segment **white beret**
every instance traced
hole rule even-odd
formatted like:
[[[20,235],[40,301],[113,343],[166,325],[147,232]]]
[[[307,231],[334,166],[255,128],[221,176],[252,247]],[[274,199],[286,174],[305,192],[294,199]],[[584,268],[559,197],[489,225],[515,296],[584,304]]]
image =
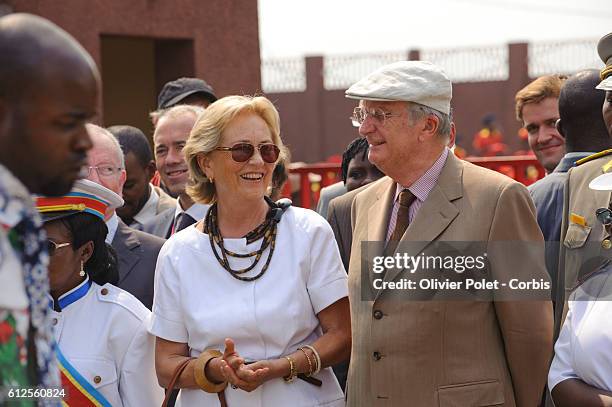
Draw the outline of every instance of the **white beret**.
[[[596,89],[598,89],[606,91],[612,91],[612,74],[605,79],[600,82],[596,87]]]
[[[420,61],[401,61],[384,66],[373,72],[353,85],[345,92],[345,97],[353,99],[379,101],[402,101],[418,103],[432,108],[446,114],[450,114],[450,103],[452,96],[452,85],[450,80],[440,68],[430,62]]]
[[[612,173],[607,173],[600,175],[593,179],[589,184],[589,188],[595,190],[604,191],[608,191],[612,190]]]
[[[602,72],[603,76],[605,77],[595,88],[606,91],[612,91],[612,76],[610,73],[610,69],[612,66],[612,33],[609,33],[601,38],[598,43],[597,50],[600,57],[606,66]],[[604,71],[608,71],[605,74]]]

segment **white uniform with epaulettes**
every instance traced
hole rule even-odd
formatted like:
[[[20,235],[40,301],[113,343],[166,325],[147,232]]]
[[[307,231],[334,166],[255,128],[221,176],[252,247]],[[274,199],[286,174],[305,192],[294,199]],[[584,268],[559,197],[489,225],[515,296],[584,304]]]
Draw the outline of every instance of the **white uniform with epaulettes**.
[[[158,385],[154,364],[154,337],[147,332],[146,325],[150,317],[150,311],[131,294],[110,284],[99,285],[87,279],[84,282],[58,299],[62,311],[51,311],[55,335],[61,353],[68,361],[113,407],[128,406],[140,407],[160,405],[164,395],[163,389]]]

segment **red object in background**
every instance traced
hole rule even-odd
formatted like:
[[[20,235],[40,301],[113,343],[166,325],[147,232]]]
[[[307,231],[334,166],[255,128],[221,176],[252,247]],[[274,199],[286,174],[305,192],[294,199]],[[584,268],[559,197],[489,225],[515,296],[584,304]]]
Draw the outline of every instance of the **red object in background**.
[[[319,196],[319,192],[321,188],[329,185],[339,180],[340,164],[318,163],[316,164],[302,164],[296,167],[290,166],[289,170],[291,174],[298,174],[300,177],[300,207],[315,209]],[[532,156],[525,155],[521,156],[474,157],[467,157],[466,161],[504,174],[527,186],[544,177],[545,171],[538,161]],[[322,181],[314,183],[310,181],[311,174],[315,174],[320,175]],[[286,185],[283,191],[283,197],[290,197],[290,188]]]
[[[155,186],[159,187],[160,185],[161,180],[159,172],[158,173],[157,169],[154,175],[150,181],[151,184]]]
[[[453,151],[455,155],[456,156],[461,159],[465,159],[467,156],[467,151],[463,148],[457,145],[455,145],[455,147]]]
[[[342,160],[342,156],[337,154],[335,155],[329,156],[326,161],[328,163],[336,163],[341,164]]]
[[[290,174],[298,174],[300,177],[300,206],[307,208],[315,208],[318,201],[321,188],[328,186],[340,180],[340,163],[329,163],[289,165],[289,170]],[[310,178],[311,174],[318,175],[322,178],[320,182],[311,182]],[[290,197],[290,195],[284,195],[288,192],[286,186],[283,190],[284,197]]]
[[[485,157],[497,156],[503,154],[505,151],[507,146],[503,142],[503,135],[498,130],[485,127],[478,131],[474,136],[472,145],[479,155]]]

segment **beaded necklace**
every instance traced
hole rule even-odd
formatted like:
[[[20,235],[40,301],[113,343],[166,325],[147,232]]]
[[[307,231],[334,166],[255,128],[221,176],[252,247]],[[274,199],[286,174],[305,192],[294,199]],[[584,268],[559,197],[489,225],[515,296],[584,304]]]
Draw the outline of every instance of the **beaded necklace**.
[[[266,197],[266,201],[271,207],[266,216],[266,220],[252,231],[245,236],[247,243],[251,243],[263,237],[261,246],[258,250],[244,254],[236,253],[226,249],[223,243],[223,238],[218,227],[217,202],[210,207],[205,219],[204,232],[209,235],[211,247],[216,258],[224,269],[229,272],[232,277],[242,281],[253,281],[261,277],[267,270],[271,260],[274,251],[277,232],[277,225],[285,208],[280,207],[276,204]],[[253,263],[249,266],[245,268],[236,270],[232,269],[227,256],[238,258],[246,258],[255,257]],[[241,276],[246,273],[253,269],[260,261],[265,251],[269,247],[270,249],[265,264],[257,275],[249,277]],[[217,245],[220,250],[220,255],[217,250]]]

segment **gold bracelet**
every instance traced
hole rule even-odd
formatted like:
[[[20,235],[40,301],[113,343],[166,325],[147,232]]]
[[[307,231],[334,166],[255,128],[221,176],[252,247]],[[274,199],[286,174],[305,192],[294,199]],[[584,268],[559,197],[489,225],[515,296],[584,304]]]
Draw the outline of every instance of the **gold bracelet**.
[[[607,78],[611,73],[612,75],[612,65],[608,65],[601,70],[600,74],[600,78],[602,81]]]
[[[307,353],[303,347],[299,347],[298,350],[302,352],[305,356],[307,360],[308,366],[308,372],[306,375],[306,376],[310,376],[313,372],[312,362],[311,362],[310,358]]]
[[[288,376],[283,377],[284,381],[288,383],[292,382],[295,378],[297,376],[297,372],[295,362],[291,357],[285,355],[285,359],[289,362],[290,368],[290,372]]]
[[[205,372],[206,367],[212,359],[221,357],[224,355],[218,350],[211,350],[207,350],[201,353],[194,364],[194,375],[195,381],[199,388],[208,393],[217,393],[222,391],[227,387],[227,382],[215,383],[209,380]]]
[[[322,365],[319,353],[317,351],[313,346],[309,345],[305,345],[304,348],[310,349],[312,352],[316,362],[316,368],[312,375],[315,375],[319,373],[322,367]]]

